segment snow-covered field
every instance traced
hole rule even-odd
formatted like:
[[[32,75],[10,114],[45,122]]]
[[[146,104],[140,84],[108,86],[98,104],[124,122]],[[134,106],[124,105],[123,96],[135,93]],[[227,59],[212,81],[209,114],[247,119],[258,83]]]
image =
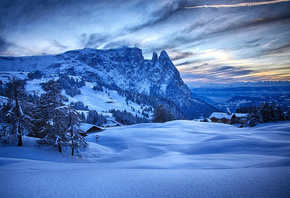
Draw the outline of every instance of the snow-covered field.
[[[55,150],[35,146],[35,140],[30,138],[24,138],[24,146],[20,148],[13,145],[0,145],[0,197],[289,197],[290,193],[290,122],[281,122],[262,124],[252,128],[237,128],[231,125],[185,121],[173,121],[162,124],[142,124],[108,129],[100,133],[91,134],[85,138],[89,143],[88,147],[80,151],[81,157],[70,156],[68,151],[60,154]],[[100,137],[96,144],[96,135]]]

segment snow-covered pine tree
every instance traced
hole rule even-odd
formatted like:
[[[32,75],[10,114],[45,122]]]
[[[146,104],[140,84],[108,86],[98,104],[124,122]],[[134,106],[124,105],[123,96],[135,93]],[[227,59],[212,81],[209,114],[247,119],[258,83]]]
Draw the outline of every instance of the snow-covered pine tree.
[[[278,105],[272,104],[271,107],[271,112],[272,116],[271,116],[273,121],[285,120],[285,116],[283,111],[280,105]]]
[[[280,105],[277,106],[277,110],[276,114],[278,114],[279,121],[280,120],[286,120],[286,116],[283,111]]]
[[[69,146],[71,147],[71,155],[74,155],[74,152],[75,148],[78,148],[86,146],[87,144],[84,139],[84,137],[80,134],[83,132],[80,128],[81,118],[81,114],[78,113],[77,110],[70,108],[72,107],[67,107],[68,121],[68,127],[67,131],[69,134],[69,138],[70,142]]]
[[[86,118],[84,112],[82,112],[81,115],[81,121],[84,122],[85,122]]]
[[[34,135],[35,137],[44,138],[48,133],[48,132],[52,130],[51,127],[51,121],[56,115],[56,111],[55,113],[56,108],[63,105],[63,102],[64,98],[61,94],[61,90],[62,90],[60,83],[59,83],[54,80],[51,80],[44,84],[43,83],[43,87],[46,92],[47,93],[42,94],[38,102],[33,111],[34,125]]]
[[[86,123],[93,124],[99,126],[103,125],[103,124],[107,123],[107,121],[105,117],[101,114],[100,115],[96,112],[98,111],[93,110],[91,111],[89,111],[89,112],[86,119]]]
[[[261,116],[259,111],[257,107],[256,108],[256,104],[253,108],[251,115],[250,113],[250,118],[248,122],[248,124],[251,128],[252,127],[258,124],[258,123],[262,123],[263,121],[262,116]]]
[[[44,138],[45,142],[49,144],[50,145],[57,146],[60,153],[62,153],[62,147],[64,146],[68,146],[69,144],[69,137],[67,133],[68,125],[68,117],[67,113],[63,108],[62,106],[55,108],[53,117],[50,121],[50,130]]]
[[[7,87],[9,100],[8,101],[7,106],[9,109],[6,115],[7,119],[7,123],[3,129],[1,135],[1,137],[2,141],[9,142],[13,142],[18,141],[18,146],[22,146],[23,145],[22,136],[31,132],[32,131],[31,118],[29,114],[30,105],[26,99],[27,99],[27,95],[26,91],[24,87],[25,83],[25,81],[14,78],[13,79],[13,80],[6,85]]]
[[[154,119],[153,120],[154,122],[158,122],[162,123],[173,120],[175,119],[173,115],[169,109],[164,105],[160,105],[158,106],[154,109],[154,113],[153,115]]]
[[[86,146],[87,144],[81,134],[83,132],[80,128],[81,116],[77,111],[73,109],[69,106],[60,106],[55,109],[55,116],[51,119],[50,124],[49,131],[46,136],[42,139],[42,143],[44,143],[50,145],[57,146],[60,153],[61,151],[62,153],[62,147],[71,147],[71,154],[74,155],[75,148],[78,148]]]
[[[266,103],[262,105],[260,111],[260,115],[262,116],[263,122],[267,122],[272,120],[271,109],[268,103]]]
[[[54,80],[50,80],[50,81],[44,84],[43,87],[46,93],[42,94],[40,99],[40,103],[36,110],[36,116],[35,123],[36,121],[35,127],[36,126],[35,130],[36,136],[41,137],[40,143],[45,144],[56,146],[58,147],[59,152],[62,152],[62,146],[66,146],[69,140],[67,134],[68,123],[67,120],[67,114],[62,108],[64,98],[61,94],[62,89],[60,84]]]

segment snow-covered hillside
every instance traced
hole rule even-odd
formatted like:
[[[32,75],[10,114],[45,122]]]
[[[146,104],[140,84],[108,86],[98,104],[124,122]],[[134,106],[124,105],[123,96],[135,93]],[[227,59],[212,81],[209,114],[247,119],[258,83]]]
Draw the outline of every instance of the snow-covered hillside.
[[[99,133],[90,134],[86,139],[89,143],[88,147],[79,152],[81,157],[70,156],[69,152],[61,154],[49,148],[40,148],[35,145],[35,139],[25,137],[23,147],[0,144],[0,192],[3,197],[106,197],[287,197],[290,193],[289,183],[290,179],[290,122],[278,122],[258,125],[252,128],[237,128],[231,125],[208,123],[202,123],[190,121],[173,121],[162,124],[141,124],[108,129]],[[99,135],[99,143],[96,142],[96,135]]]
[[[178,71],[165,51],[161,52],[159,57],[155,52],[151,60],[144,59],[141,49],[137,48],[122,47],[122,48],[106,50],[88,49],[69,51],[58,55],[26,57],[0,57],[0,71],[6,72],[9,71],[22,71],[29,72],[40,71],[47,75],[60,73],[78,76],[82,76],[86,81],[95,82],[101,82],[135,93],[143,94],[156,97],[165,98],[173,104],[189,119],[197,118],[202,115],[208,116],[217,109],[201,100],[193,98],[192,94],[186,84],[182,80]]]
[[[237,168],[256,167],[279,166],[290,165],[290,146],[289,142],[290,138],[290,122],[282,122],[274,124],[263,124],[253,128],[237,128],[232,125],[186,121],[173,121],[162,124],[141,124],[113,129],[104,132],[99,134],[99,143],[95,145],[95,134],[92,134],[87,137],[87,141],[96,146],[91,151],[89,147],[82,157],[86,159],[101,163],[108,163],[119,167],[130,168],[196,168],[200,169],[209,168]],[[91,158],[92,152],[100,156],[96,158]]]
[[[141,112],[149,106],[145,105],[139,105],[131,101],[127,102],[125,97],[120,95],[114,90],[107,89],[103,87],[103,91],[94,90],[94,86],[98,85],[97,83],[85,82],[85,86],[80,88],[80,94],[73,96],[68,95],[63,89],[62,93],[68,100],[66,104],[81,102],[88,106],[88,110],[96,110],[100,114],[107,116],[112,117],[112,114],[108,111],[113,109],[117,110],[126,111],[131,113],[135,116],[144,117]],[[45,92],[40,84],[47,82],[52,79],[58,80],[56,79],[60,78],[56,75],[53,77],[49,77],[38,79],[28,80],[25,87],[29,94],[36,94],[39,96]],[[82,79],[82,77],[76,76],[70,76],[70,78],[78,79]],[[152,112],[148,112],[149,117],[147,118],[152,118]],[[80,111],[82,112],[87,113],[87,111]]]

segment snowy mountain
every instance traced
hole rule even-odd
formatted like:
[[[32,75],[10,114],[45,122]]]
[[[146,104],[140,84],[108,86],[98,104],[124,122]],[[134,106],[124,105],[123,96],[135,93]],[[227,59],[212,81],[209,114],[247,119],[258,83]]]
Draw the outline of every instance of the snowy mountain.
[[[249,87],[285,87],[290,86],[290,81],[258,81],[256,82],[238,82],[227,84],[210,84],[206,86],[202,86],[201,88],[217,88],[215,89],[222,88],[232,88]]]
[[[289,105],[290,97],[290,81],[266,81],[258,82],[239,82],[226,85],[227,84],[213,84],[208,86],[197,88],[193,88],[190,90],[194,93],[195,97],[199,98],[227,113],[228,108],[231,112],[235,112],[237,108],[252,106],[256,105],[258,106],[263,103],[278,105],[282,107],[283,111],[288,112],[290,107]]]
[[[259,106],[259,104],[266,103],[270,104],[270,105],[274,104],[275,105],[280,105],[282,109],[286,112],[290,107],[290,95],[281,95],[281,96],[261,97],[255,97],[241,96],[237,96],[233,97],[229,100],[223,103],[217,104],[216,105],[218,108],[226,112],[228,108],[231,112],[236,112],[236,110],[237,108],[253,106],[255,105]]]
[[[241,82],[229,84],[228,85],[224,84],[211,84],[213,85],[197,88],[191,88],[191,91],[199,97],[205,97],[215,101],[215,102],[220,103],[225,102],[233,97],[237,96],[258,97],[272,97],[277,96],[290,95],[290,81],[265,81],[263,82]]]
[[[31,72],[40,71],[47,75],[57,74],[61,73],[76,76],[81,76],[85,81],[99,84],[108,84],[116,90],[122,90],[154,97],[157,99],[166,99],[188,119],[196,118],[202,115],[207,116],[217,109],[201,100],[193,98],[192,94],[187,86],[182,80],[178,71],[165,51],[162,51],[159,57],[155,52],[151,60],[144,59],[141,49],[124,47],[123,48],[106,50],[88,49],[69,51],[59,55],[24,57],[0,57],[1,71],[6,71]]]

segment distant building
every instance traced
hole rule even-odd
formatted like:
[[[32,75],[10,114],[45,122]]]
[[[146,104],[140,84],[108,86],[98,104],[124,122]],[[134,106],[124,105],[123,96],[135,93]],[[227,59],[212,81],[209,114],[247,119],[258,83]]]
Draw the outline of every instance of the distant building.
[[[248,120],[248,114],[246,113],[234,113],[234,117],[235,115],[234,119],[234,123],[236,123],[245,124]]]
[[[220,112],[214,112],[210,115],[209,119],[213,122],[229,124],[239,123],[242,124],[246,123],[246,122],[248,119],[248,114],[244,113],[234,113],[232,114]]]
[[[92,124],[82,123],[81,122],[80,129],[85,132],[79,134],[83,135],[81,136],[85,136],[89,133],[92,133],[104,131],[102,130],[105,130],[97,126]]]
[[[231,114],[220,112],[213,112],[209,118],[212,122],[223,123],[228,124],[232,124],[234,121],[233,114]]]
[[[111,127],[124,126],[124,124],[122,124],[122,123],[112,119],[107,119],[107,123],[101,126],[104,127]]]

